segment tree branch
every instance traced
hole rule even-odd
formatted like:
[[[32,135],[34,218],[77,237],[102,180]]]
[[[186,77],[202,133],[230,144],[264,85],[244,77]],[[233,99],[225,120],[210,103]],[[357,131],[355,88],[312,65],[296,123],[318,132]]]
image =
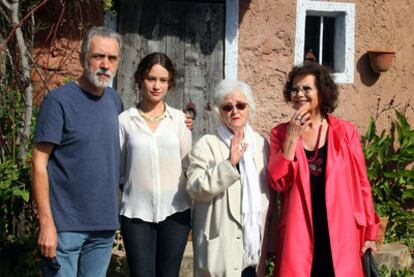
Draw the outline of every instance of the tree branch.
[[[43,74],[35,60],[33,58],[30,52],[28,50],[27,55],[28,57],[39,76],[42,81],[45,88],[46,88],[47,92],[50,92],[50,90]],[[34,14],[32,14],[31,17],[31,42],[30,49],[32,49],[34,44],[35,38],[35,32],[36,34],[35,27],[35,21]]]
[[[20,55],[20,60],[22,68],[23,77],[23,81],[25,105],[25,111],[24,116],[23,129],[21,133],[19,133],[18,139],[20,142],[18,156],[18,160],[20,164],[24,164],[26,156],[28,149],[28,142],[30,133],[31,121],[33,105],[33,91],[31,83],[30,74],[31,69],[29,64],[28,57],[29,52],[25,44],[23,33],[20,27],[22,21],[19,21],[19,15],[20,5],[19,0],[13,0],[10,11],[12,24],[18,26],[15,31],[16,42]]]
[[[7,22],[9,25],[10,21],[7,14],[6,15],[5,9],[0,9],[0,11],[2,14],[4,18]]]
[[[22,20],[15,23],[12,21],[14,26],[5,40],[0,47],[0,53],[3,51],[6,46],[8,42],[13,36],[17,29],[20,28],[24,21],[28,18],[37,10],[49,1],[50,0],[43,0],[43,1],[34,7]],[[9,3],[8,2],[10,9],[9,7],[10,11],[12,9],[12,5]],[[6,3],[7,0],[0,0],[4,3],[2,4]]]
[[[40,69],[36,62],[34,60],[30,53],[27,53],[28,57],[33,65],[35,69],[42,81],[45,88],[46,88],[47,92],[50,92],[50,90],[47,84],[45,77],[44,78],[43,74]]]
[[[13,59],[11,54],[10,53],[9,49],[5,49],[5,52],[9,60],[9,63],[12,68],[14,67],[14,59]]]
[[[11,9],[11,4],[6,0],[1,0],[1,1],[5,7],[9,10]]]

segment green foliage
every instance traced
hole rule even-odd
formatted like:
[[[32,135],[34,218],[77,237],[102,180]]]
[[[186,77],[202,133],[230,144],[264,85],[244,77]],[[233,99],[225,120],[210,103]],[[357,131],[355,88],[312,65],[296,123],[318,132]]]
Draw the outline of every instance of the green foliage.
[[[23,163],[19,163],[17,156],[17,150],[19,146],[18,137],[18,133],[21,132],[23,126],[24,104],[22,93],[13,86],[9,85],[8,81],[5,77],[0,84],[0,156],[0,232],[1,230],[0,245],[1,255],[5,255],[9,249],[16,249],[12,245],[24,243],[29,245],[27,240],[32,237],[36,229],[36,222],[32,204],[30,200],[30,192],[31,188],[30,179],[30,164],[29,162],[30,152]],[[6,272],[7,265],[0,265],[1,272]],[[0,276],[27,276],[25,275],[16,275],[0,274]]]
[[[379,134],[377,133],[375,120],[371,118],[367,132],[362,138],[362,142],[367,165],[368,177],[370,181],[376,210],[380,216],[389,216],[389,223],[386,234],[386,241],[404,241],[410,245],[413,245],[414,215],[412,211],[405,209],[404,205],[409,202],[414,200],[414,171],[413,167],[414,157],[414,130],[412,130],[405,116],[396,110],[396,119],[392,122],[389,132],[383,131]]]
[[[36,277],[41,276],[40,271],[36,242],[35,237],[29,237],[18,242],[10,243],[3,245],[0,254],[0,276],[8,276],[31,277]]]
[[[112,2],[114,1],[110,0],[103,0],[103,8],[105,12],[111,11],[113,3]]]
[[[66,84],[72,81],[73,81],[73,77],[68,75],[63,78],[63,82]]]
[[[266,271],[265,276],[268,277],[272,277],[274,272],[274,262],[275,256],[271,256],[266,259]]]
[[[27,203],[29,199],[29,192],[26,188],[26,184],[20,181],[20,171],[18,165],[11,160],[7,160],[0,163],[0,202],[4,203],[13,197],[22,198]]]
[[[116,0],[104,0],[103,3],[103,11],[106,13],[110,13],[112,17],[113,16],[117,16],[117,4],[118,4]]]
[[[409,269],[405,268],[406,269],[394,270],[396,269],[391,269],[384,265],[381,265],[379,269],[380,273],[381,276],[386,277],[410,277],[414,276],[414,270],[413,268]]]

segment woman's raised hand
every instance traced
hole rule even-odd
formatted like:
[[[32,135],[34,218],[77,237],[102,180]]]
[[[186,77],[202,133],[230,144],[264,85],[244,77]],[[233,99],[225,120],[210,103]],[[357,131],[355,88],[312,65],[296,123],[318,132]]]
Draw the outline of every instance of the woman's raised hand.
[[[235,129],[234,132],[233,138],[231,139],[230,148],[230,155],[229,159],[231,164],[235,167],[242,157],[248,146],[248,145],[242,142],[243,140],[243,131],[240,129]]]
[[[290,121],[290,123],[288,129],[288,134],[286,135],[290,136],[295,139],[303,132],[308,130],[310,127],[311,121],[312,123],[310,114],[307,108],[299,108],[293,115]]]
[[[287,132],[286,137],[284,142],[283,151],[284,154],[289,160],[293,160],[295,155],[295,150],[297,141],[301,133],[307,131],[310,127],[311,121],[311,117],[309,112],[307,108],[299,108],[293,115],[287,128]]]

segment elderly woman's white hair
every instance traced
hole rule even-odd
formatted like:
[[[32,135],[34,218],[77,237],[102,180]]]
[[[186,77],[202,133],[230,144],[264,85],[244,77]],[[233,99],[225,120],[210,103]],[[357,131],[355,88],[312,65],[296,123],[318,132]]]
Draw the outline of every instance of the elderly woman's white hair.
[[[213,111],[217,119],[221,120],[220,113],[220,108],[223,103],[225,97],[232,92],[237,91],[242,92],[246,97],[249,108],[249,116],[248,120],[252,119],[255,115],[256,110],[253,96],[251,88],[249,85],[242,81],[236,80],[224,79],[216,86],[214,94],[213,105]]]

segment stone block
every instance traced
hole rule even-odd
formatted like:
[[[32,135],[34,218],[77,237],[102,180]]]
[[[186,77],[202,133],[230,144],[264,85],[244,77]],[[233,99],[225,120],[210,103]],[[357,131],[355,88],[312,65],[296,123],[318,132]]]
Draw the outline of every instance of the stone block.
[[[181,265],[180,272],[180,277],[193,277],[193,253],[192,242],[190,241],[188,241],[186,246]]]
[[[391,269],[399,270],[401,269],[410,268],[412,264],[412,259],[409,248],[405,245],[399,242],[393,242],[395,243],[383,244],[379,252],[375,253],[375,258],[379,266],[384,265]]]

